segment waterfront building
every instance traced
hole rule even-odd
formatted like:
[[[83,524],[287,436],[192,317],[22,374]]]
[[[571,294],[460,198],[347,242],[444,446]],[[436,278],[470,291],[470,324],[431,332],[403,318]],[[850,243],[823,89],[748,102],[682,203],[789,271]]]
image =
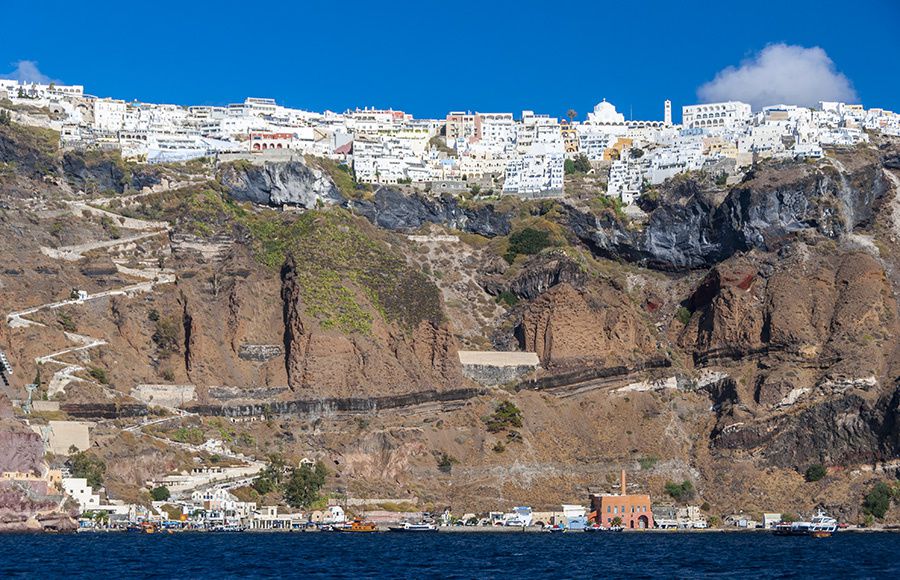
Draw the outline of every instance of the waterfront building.
[[[654,527],[654,520],[649,494],[627,494],[625,469],[621,471],[620,494],[592,494],[590,498],[591,502],[591,508],[590,519],[604,527],[612,527],[616,517],[621,521],[621,525],[627,528],[646,529]]]

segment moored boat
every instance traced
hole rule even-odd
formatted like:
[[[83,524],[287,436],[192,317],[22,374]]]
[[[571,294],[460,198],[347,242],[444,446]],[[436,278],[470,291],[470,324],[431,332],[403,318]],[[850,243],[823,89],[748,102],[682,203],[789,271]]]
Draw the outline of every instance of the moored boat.
[[[388,530],[392,532],[407,532],[414,533],[437,532],[438,528],[433,524],[425,522],[413,523],[406,522],[399,526],[389,526]]]
[[[377,525],[371,522],[367,522],[356,518],[349,526],[335,527],[335,531],[346,532],[377,532],[378,530]]]
[[[594,524],[586,527],[584,529],[585,532],[621,532],[624,528],[621,526],[615,526],[605,527],[598,524]]]
[[[819,510],[815,516],[810,521],[784,522],[775,525],[773,529],[774,535],[781,536],[809,536],[819,538],[829,537],[837,530],[838,526],[837,520],[825,514],[823,511]]]

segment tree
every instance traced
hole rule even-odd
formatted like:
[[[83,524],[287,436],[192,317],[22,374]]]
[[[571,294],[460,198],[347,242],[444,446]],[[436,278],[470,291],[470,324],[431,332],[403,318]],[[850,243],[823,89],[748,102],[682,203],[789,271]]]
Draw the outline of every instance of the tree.
[[[278,454],[273,454],[269,456],[268,465],[261,471],[259,475],[250,486],[260,494],[264,495],[278,489],[283,479],[286,464],[282,456]]]
[[[319,500],[319,491],[325,483],[327,472],[323,463],[317,462],[313,468],[306,464],[291,470],[291,474],[284,486],[284,497],[289,506],[296,508],[307,508]]]
[[[98,457],[81,451],[73,455],[70,460],[71,470],[74,477],[86,479],[89,486],[96,488],[102,486],[107,467],[104,461]]]
[[[577,172],[584,173],[588,173],[592,168],[589,158],[584,154],[580,154],[574,161],[574,167]]]
[[[890,506],[892,494],[890,486],[883,482],[878,482],[866,496],[864,499],[862,507],[865,514],[873,516],[881,520],[884,517]]]
[[[617,516],[612,519],[611,524],[614,527],[618,527],[622,526],[622,521],[621,517]]]
[[[564,164],[564,172],[567,176],[576,173],[575,164],[574,160],[570,159],[565,159]]]
[[[573,109],[569,108],[566,114],[568,118],[570,123],[574,121],[574,120],[577,116],[577,112]]]
[[[7,125],[7,126],[11,124],[11,116],[9,111],[5,110],[0,110],[0,125]]]
[[[824,478],[827,473],[826,468],[821,464],[813,464],[807,468],[804,475],[807,482],[815,482],[820,480]]]
[[[674,499],[677,501],[687,501],[694,498],[695,494],[695,490],[692,482],[688,480],[684,480],[681,484],[670,482],[666,483],[665,488],[666,492]]]
[[[165,486],[159,486],[154,488],[150,492],[151,498],[155,501],[164,501],[168,500],[171,496],[169,489]]]

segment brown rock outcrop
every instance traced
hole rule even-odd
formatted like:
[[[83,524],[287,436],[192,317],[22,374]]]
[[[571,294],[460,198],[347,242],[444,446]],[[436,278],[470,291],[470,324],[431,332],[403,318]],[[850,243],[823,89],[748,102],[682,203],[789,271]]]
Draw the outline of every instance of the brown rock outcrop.
[[[408,393],[422,390],[447,388],[465,383],[461,374],[455,342],[446,324],[423,320],[411,332],[403,330],[397,323],[388,323],[369,305],[373,313],[371,333],[346,333],[332,329],[324,329],[305,313],[300,284],[291,258],[282,269],[282,294],[284,321],[285,362],[289,385],[292,390],[330,397],[351,397]],[[366,303],[367,297],[359,296],[360,302]]]
[[[655,350],[654,339],[638,308],[630,302],[625,294],[604,283],[595,284],[580,292],[567,283],[562,283],[552,288],[525,307],[518,330],[521,349],[537,353],[544,367],[572,365],[587,361],[605,366],[640,360]]]

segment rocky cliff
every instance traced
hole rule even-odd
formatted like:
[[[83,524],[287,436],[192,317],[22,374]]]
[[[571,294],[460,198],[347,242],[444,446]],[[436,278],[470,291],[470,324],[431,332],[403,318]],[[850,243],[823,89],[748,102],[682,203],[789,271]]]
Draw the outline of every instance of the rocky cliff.
[[[339,190],[326,171],[301,159],[290,161],[273,161],[260,164],[240,163],[230,163],[222,165],[217,176],[234,199],[265,205],[274,206],[291,205],[309,209],[341,202],[343,198]]]
[[[405,231],[414,230],[426,224],[439,224],[457,230],[477,234],[488,237],[503,236],[510,232],[512,213],[499,211],[492,204],[476,205],[466,208],[456,198],[449,196],[429,197],[419,194],[408,195],[389,187],[380,187],[375,192],[371,200],[350,200],[346,203],[355,212],[365,217],[374,224],[385,229]]]

